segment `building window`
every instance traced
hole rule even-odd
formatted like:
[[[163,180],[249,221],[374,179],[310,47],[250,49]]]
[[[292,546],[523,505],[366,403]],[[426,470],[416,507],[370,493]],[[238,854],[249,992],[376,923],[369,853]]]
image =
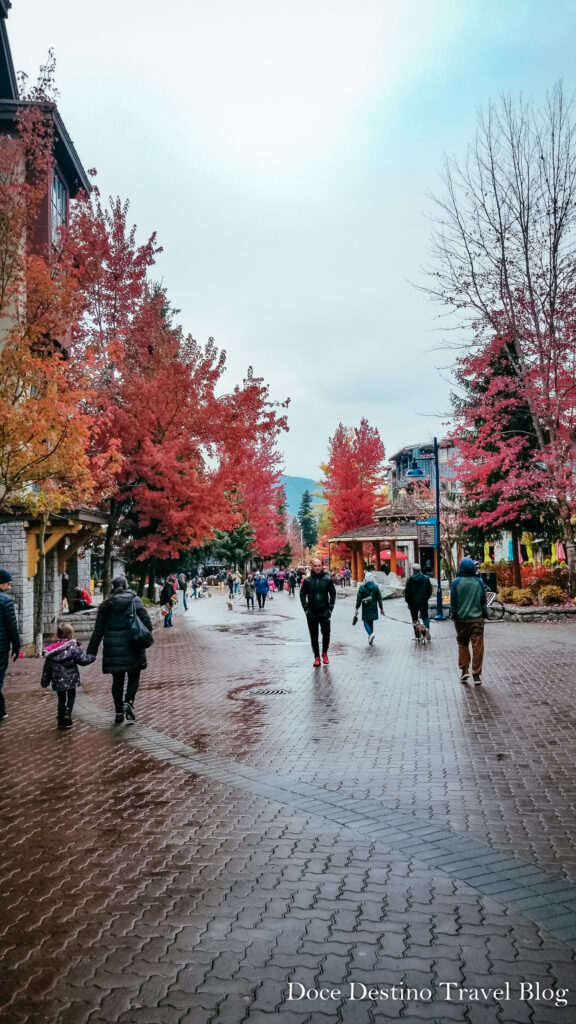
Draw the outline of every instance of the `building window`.
[[[67,195],[66,188],[59,176],[54,174],[51,193],[51,225],[52,241],[55,246],[58,242],[59,230],[67,223]]]

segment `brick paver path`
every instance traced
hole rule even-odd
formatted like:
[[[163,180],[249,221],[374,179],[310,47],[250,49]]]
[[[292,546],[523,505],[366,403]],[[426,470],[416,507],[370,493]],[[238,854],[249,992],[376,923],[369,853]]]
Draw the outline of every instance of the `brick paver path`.
[[[570,625],[489,623],[483,688],[458,683],[453,624],[433,623],[433,644],[418,648],[406,622],[378,622],[376,645],[369,649],[362,626],[351,627],[352,599],[338,599],[330,666],[314,669],[300,602],[279,594],[264,612],[248,613],[240,600],[229,613],[225,598],[215,594],[175,617],[175,629],[158,631],[136,706],[138,722],[114,727],[109,687],[97,664],[85,671],[70,734],[55,730],[55,695],[40,690],[38,662],[19,662],[5,684],[9,718],[0,726],[2,814],[0,818],[2,864],[0,1020],[5,1024],[208,1024],[212,1022],[367,1022],[383,1020],[576,1024],[576,873],[574,795],[574,664],[576,629]],[[403,602],[387,602],[388,615],[407,620]]]

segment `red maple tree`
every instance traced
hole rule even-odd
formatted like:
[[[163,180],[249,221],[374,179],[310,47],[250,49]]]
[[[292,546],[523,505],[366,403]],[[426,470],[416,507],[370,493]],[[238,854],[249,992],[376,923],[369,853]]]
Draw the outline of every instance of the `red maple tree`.
[[[384,469],[385,449],[377,428],[371,426],[363,417],[358,428],[348,429],[341,422],[329,442],[328,461],[321,466],[324,476],[321,482],[322,492],[327,504],[329,530],[333,533],[344,533],[371,522],[374,511],[381,499],[381,491],[384,484]]]

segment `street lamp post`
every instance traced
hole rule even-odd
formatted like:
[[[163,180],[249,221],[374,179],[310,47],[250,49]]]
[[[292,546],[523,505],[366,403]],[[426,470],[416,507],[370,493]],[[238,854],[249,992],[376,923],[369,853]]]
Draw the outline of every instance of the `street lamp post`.
[[[437,575],[436,620],[444,620],[441,578],[441,534],[440,511],[440,484],[439,465],[438,446],[437,437],[434,437],[435,490],[436,502],[436,549]]]

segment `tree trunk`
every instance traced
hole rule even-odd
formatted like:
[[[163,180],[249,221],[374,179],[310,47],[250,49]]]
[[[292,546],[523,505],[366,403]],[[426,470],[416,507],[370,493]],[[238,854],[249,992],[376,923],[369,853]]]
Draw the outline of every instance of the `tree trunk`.
[[[576,597],[576,544],[573,538],[571,524],[565,522],[563,530],[563,538],[567,564],[568,568],[568,590],[571,597]]]
[[[512,534],[513,556],[513,585],[521,589],[522,583],[521,569],[519,555],[519,544],[521,533],[519,527],[512,527]]]
[[[154,602],[155,598],[155,561],[152,557],[148,563],[148,573],[149,579],[147,596],[150,601]]]
[[[43,516],[41,521],[40,530],[38,537],[38,555],[36,599],[34,614],[35,656],[42,657],[43,643],[44,600],[45,596],[45,574],[46,556],[44,544],[47,521],[47,516]]]
[[[106,531],[103,560],[103,577],[102,588],[103,598],[105,599],[109,596],[111,588],[112,570],[111,562],[112,560],[112,548],[120,517],[116,502],[111,500],[110,519]]]
[[[140,573],[138,589],[138,596],[142,598],[144,595],[146,582],[147,568],[147,564],[145,561],[142,565]]]

